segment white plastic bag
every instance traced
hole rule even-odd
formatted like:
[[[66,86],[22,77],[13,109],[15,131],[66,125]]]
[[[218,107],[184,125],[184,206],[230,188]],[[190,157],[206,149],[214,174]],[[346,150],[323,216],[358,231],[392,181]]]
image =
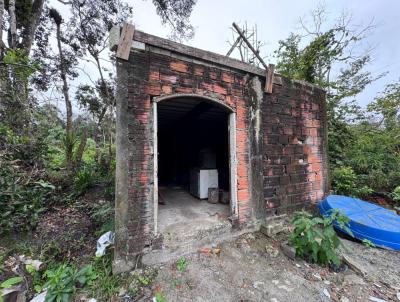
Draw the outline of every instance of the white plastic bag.
[[[102,257],[105,253],[106,247],[110,246],[110,245],[114,244],[114,240],[115,236],[113,232],[109,231],[100,236],[100,237],[97,242],[97,246],[96,253],[95,252],[96,257]]]

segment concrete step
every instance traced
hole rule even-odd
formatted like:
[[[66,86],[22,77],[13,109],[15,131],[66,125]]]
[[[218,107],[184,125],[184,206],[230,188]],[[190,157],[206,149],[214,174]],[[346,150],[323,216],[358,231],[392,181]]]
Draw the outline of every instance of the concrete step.
[[[271,238],[275,237],[278,234],[282,232],[286,232],[289,230],[288,225],[287,226],[285,219],[288,217],[285,215],[281,215],[279,216],[271,217],[267,219],[262,223],[260,228],[260,232],[267,236]]]
[[[210,229],[204,229],[196,233],[182,235],[181,239],[175,234],[168,237],[164,242],[162,250],[154,250],[143,255],[142,260],[142,264],[148,266],[161,264],[178,259],[183,256],[196,252],[201,248],[217,246],[223,242],[231,241],[244,234],[258,231],[260,226],[258,222],[255,222],[241,229],[233,229],[230,223],[218,226],[214,226]]]
[[[188,231],[181,233],[169,233],[163,234],[163,248],[167,248],[173,250],[192,243],[192,242],[199,241],[209,238],[232,232],[232,226],[229,221],[221,222],[222,223],[215,224],[210,227],[204,227],[193,230],[188,229]]]

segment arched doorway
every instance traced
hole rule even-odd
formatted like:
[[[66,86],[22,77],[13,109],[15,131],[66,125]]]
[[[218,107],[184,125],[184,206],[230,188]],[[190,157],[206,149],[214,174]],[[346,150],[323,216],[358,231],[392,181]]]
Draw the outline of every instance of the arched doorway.
[[[172,225],[179,225],[186,228],[202,222],[211,224],[237,216],[236,144],[236,115],[233,109],[214,98],[188,94],[177,94],[157,98],[153,100],[154,170],[154,216],[155,233],[167,231]],[[224,199],[227,203],[211,204],[207,202],[208,194],[208,188],[215,188],[219,190],[220,200]]]

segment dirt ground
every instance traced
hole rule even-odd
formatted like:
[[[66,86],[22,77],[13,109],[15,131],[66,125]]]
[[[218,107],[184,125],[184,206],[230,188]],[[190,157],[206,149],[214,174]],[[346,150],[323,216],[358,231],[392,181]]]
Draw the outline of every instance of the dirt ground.
[[[185,257],[187,265],[185,271],[179,271],[175,262],[171,262],[158,268],[159,272],[152,288],[153,292],[160,292],[169,301],[268,301],[275,302],[282,301],[374,301],[373,298],[381,299],[385,301],[400,301],[400,253],[376,248],[370,248],[358,243],[343,239],[344,244],[347,248],[342,252],[362,270],[357,272],[349,268],[342,272],[337,273],[313,264],[309,264],[300,259],[292,260],[282,253],[279,247],[283,237],[271,239],[260,233],[244,235],[232,242],[225,243],[218,247],[221,251],[219,255],[201,252],[195,253]]]

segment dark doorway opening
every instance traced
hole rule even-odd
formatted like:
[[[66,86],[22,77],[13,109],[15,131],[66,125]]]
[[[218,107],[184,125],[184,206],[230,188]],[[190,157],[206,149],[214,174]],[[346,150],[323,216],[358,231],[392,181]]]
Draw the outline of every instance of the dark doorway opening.
[[[211,224],[222,219],[226,221],[230,213],[229,202],[230,180],[229,157],[229,135],[228,131],[229,113],[226,108],[219,106],[208,100],[192,98],[175,98],[159,102],[157,106],[158,142],[158,190],[159,212],[158,223],[160,232],[170,232],[176,228],[199,224]],[[212,205],[206,201],[208,188],[215,188],[219,190],[218,198],[220,202]]]

